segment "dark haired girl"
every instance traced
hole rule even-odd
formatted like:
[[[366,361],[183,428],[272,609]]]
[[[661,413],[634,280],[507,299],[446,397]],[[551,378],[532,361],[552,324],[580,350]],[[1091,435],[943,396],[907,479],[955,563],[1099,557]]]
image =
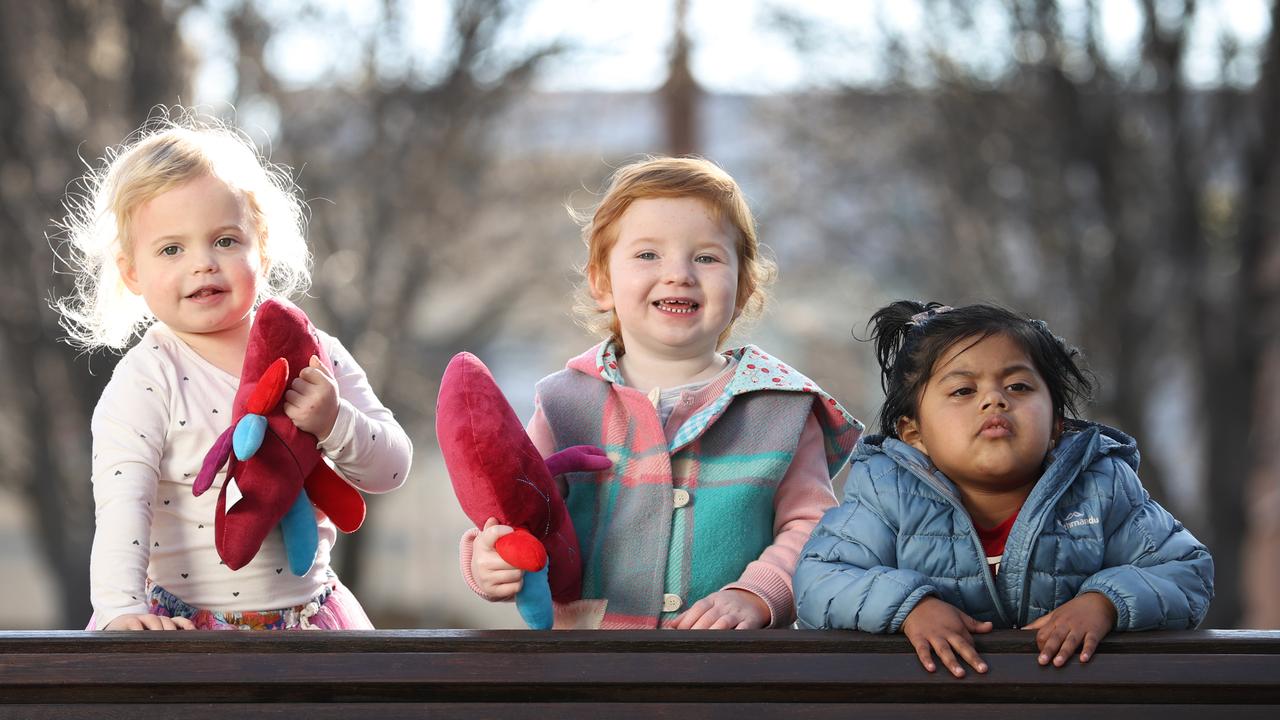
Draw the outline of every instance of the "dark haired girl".
[[[1118,430],[1074,418],[1077,405],[1089,399],[1092,377],[1076,363],[1079,354],[1039,322],[990,305],[950,306],[899,301],[877,311],[870,320],[886,398],[879,419],[881,435],[865,438],[857,448],[842,504],[826,514],[802,553],[794,578],[800,626],[905,633],[927,671],[935,671],[934,653],[956,678],[965,674],[960,658],[979,673],[987,671],[971,636],[999,626],[1035,630],[1040,664],[1062,666],[1078,648],[1085,663],[1109,631],[1192,628],[1202,620],[1212,595],[1213,564],[1208,550],[1145,492],[1137,476],[1138,454],[1134,440]]]

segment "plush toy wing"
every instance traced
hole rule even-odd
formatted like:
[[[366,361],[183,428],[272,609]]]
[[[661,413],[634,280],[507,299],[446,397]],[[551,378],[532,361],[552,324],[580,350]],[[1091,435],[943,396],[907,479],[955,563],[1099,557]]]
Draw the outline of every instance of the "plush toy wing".
[[[553,474],[609,468],[611,463],[601,450],[583,446],[570,448],[544,460],[531,441],[485,365],[471,353],[460,353],[451,360],[443,376],[436,411],[436,434],[456,495],[465,514],[480,527],[491,517],[517,530],[499,540],[495,548],[507,562],[526,571],[525,584],[516,602],[528,625],[539,629],[551,626],[551,599],[565,603],[581,597],[581,560],[578,544],[566,507],[553,481]],[[537,579],[545,571],[545,581]]]
[[[218,498],[215,522],[215,543],[221,559],[234,571],[246,565],[257,553],[270,530],[280,525],[291,571],[298,576],[305,574],[314,561],[319,539],[312,504],[327,514],[343,532],[352,532],[364,522],[364,499],[323,461],[314,436],[298,429],[283,411],[283,393],[315,355],[325,367],[333,367],[306,314],[289,302],[273,298],[263,303],[256,312],[241,375],[241,383],[233,402],[232,424],[209,451],[192,489],[197,497],[208,489],[224,463],[229,468]]]

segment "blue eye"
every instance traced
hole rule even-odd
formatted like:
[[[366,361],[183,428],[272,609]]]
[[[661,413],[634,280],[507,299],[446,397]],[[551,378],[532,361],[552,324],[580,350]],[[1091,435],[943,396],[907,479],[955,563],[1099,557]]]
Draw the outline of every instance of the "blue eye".
[[[721,262],[719,258],[713,255],[700,255],[695,258],[695,262],[705,264],[709,264]]]
[[[169,245],[160,249],[159,254],[161,255],[170,257],[175,256],[181,252],[180,246],[174,245]]]
[[[644,251],[637,254],[636,257],[637,259],[646,260],[653,260],[658,258],[657,254],[652,251]]]
[[[214,241],[214,246],[221,248],[230,248],[239,242],[236,238],[229,236],[223,236]]]

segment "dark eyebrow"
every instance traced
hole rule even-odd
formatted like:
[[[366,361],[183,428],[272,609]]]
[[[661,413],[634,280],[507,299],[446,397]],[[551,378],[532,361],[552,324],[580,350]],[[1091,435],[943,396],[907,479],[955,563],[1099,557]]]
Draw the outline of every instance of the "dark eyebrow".
[[[1034,368],[1025,364],[1019,363],[1007,366],[1000,372],[1000,377],[1004,378],[1020,372],[1035,374]],[[946,373],[936,381],[940,383],[945,381],[953,376],[964,378],[970,378],[976,375],[974,371],[957,369]]]

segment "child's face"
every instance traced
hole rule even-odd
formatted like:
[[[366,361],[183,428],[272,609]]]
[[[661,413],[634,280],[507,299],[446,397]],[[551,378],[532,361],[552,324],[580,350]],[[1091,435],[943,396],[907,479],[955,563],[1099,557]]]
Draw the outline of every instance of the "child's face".
[[[142,296],[152,313],[181,336],[192,334],[207,335],[248,330],[262,263],[257,233],[245,198],[211,175],[205,175],[168,191],[140,205],[133,214],[130,256],[117,258],[123,279],[131,291]]]
[[[995,492],[1019,488],[1036,481],[1056,431],[1051,397],[1044,380],[1022,347],[1002,333],[975,342],[974,336],[960,341],[943,352],[922,392],[916,419],[902,418],[898,424],[899,437],[928,455],[936,467],[963,489]]]
[[[734,233],[727,224],[715,218],[706,204],[697,198],[644,198],[633,201],[616,223],[617,239],[609,253],[607,284],[594,274],[591,278],[592,295],[603,310],[616,312],[627,353],[641,352],[667,358],[685,358],[716,351],[719,337],[737,314],[738,257]]]

